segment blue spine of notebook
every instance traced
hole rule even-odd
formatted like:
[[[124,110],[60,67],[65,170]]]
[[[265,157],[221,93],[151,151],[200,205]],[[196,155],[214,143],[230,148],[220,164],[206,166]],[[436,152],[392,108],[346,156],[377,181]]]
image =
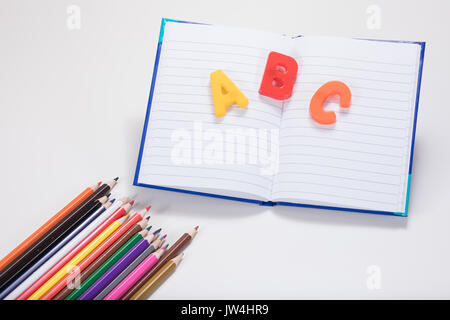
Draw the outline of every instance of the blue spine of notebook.
[[[188,23],[197,24],[199,23],[171,19],[163,18],[161,24],[153,73],[147,108],[143,130],[138,158],[133,185],[157,189],[211,197],[245,202],[258,204],[264,206],[273,206],[278,205],[321,209],[376,214],[402,216],[406,217],[408,212],[413,156],[417,119],[420,91],[423,65],[425,49],[425,42],[398,41],[388,40],[381,40],[365,39],[363,40],[394,42],[400,42],[417,44],[421,47],[416,95],[416,100],[414,116],[412,139],[410,157],[405,212],[396,212],[380,211],[348,208],[328,206],[313,205],[296,203],[284,202],[260,201],[258,200],[226,196],[215,194],[199,192],[175,188],[139,183],[138,179],[139,175],[145,142],[152,101],[160,57],[166,22]]]

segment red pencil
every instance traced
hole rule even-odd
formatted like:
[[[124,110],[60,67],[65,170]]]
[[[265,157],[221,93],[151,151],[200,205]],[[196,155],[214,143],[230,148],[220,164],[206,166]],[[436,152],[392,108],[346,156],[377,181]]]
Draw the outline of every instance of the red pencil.
[[[125,215],[130,209],[134,202],[135,201],[131,201],[118,209],[113,213],[102,223],[87,236],[76,246],[62,258],[50,269],[45,273],[21,294],[16,300],[24,300],[28,298],[46,282],[57,272],[64,266],[87,245],[93,240],[113,222],[118,219]]]
[[[90,264],[116,241],[129,229],[135,224],[139,222],[150,208],[150,206],[136,213],[128,219],[126,223],[125,223],[111,235],[87,256],[81,263],[77,265],[79,272],[81,272],[90,265]],[[41,300],[50,300],[64,288],[66,287],[67,283],[73,280],[76,274],[68,274],[63,278],[54,286],[41,297]]]

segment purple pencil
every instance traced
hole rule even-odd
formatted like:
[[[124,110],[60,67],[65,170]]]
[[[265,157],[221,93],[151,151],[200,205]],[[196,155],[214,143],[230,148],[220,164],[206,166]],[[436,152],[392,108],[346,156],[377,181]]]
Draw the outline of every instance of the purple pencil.
[[[81,295],[76,300],[91,300],[95,297],[113,280],[135,259],[149,246],[155,234],[151,234],[146,237],[140,240],[123,256],[110,268],[93,284]]]

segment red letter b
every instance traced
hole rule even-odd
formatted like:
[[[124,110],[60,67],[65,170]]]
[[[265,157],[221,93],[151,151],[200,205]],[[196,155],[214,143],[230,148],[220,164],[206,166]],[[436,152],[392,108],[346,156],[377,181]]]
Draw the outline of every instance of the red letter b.
[[[274,52],[270,52],[259,91],[260,94],[274,99],[281,100],[289,98],[292,94],[294,84],[298,69],[298,65],[295,59],[289,56]]]

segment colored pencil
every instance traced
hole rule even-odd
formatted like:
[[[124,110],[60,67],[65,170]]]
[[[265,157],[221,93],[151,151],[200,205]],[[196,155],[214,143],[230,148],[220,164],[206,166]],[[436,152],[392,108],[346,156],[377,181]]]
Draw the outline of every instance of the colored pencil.
[[[123,280],[102,300],[118,300],[140,279],[157,263],[165,248],[164,247],[159,249],[155,252],[151,254],[146,258]]]
[[[163,281],[173,273],[183,257],[184,253],[180,253],[179,255],[165,263],[154,275],[154,276],[147,281],[129,300],[145,300]]]
[[[97,190],[101,183],[100,181],[99,183],[93,186],[87,188],[71,201],[63,208],[52,217],[40,227],[1,260],[0,261],[0,271],[2,270],[33,244],[52,228],[60,221],[71,212],[79,206],[84,202]]]
[[[23,273],[7,287],[0,293],[0,299],[4,299],[8,295],[14,290],[29,277],[54,255],[60,250],[68,243],[77,235],[90,224],[99,216],[109,208],[116,200],[112,199],[105,204],[80,224],[75,229],[43,256],[34,264]]]
[[[118,264],[131,252],[135,251],[137,247],[142,247],[148,240],[154,238],[154,234],[150,234],[148,235],[142,232],[140,232],[127,242],[127,244],[122,247],[117,251],[99,268],[84,282],[82,284],[79,289],[76,290],[77,292],[71,295],[67,300],[72,300],[76,299],[81,300],[92,299],[88,297],[95,297],[95,295],[101,291],[102,287],[103,279],[108,276],[107,274]]]
[[[77,265],[77,271],[81,272],[85,269],[99,256],[116,241],[128,230],[135,224],[142,220],[144,215],[150,208],[150,206],[134,214],[125,224],[124,224],[94,250],[82,261]],[[76,274],[68,274],[57,283],[54,285],[46,287],[45,290],[41,290],[40,293],[47,292],[43,295],[35,295],[34,298],[38,297],[43,300],[50,300],[59,292],[72,280],[78,275]],[[149,217],[145,218],[148,220]]]
[[[95,296],[94,300],[102,300],[110,292],[116,287],[118,286],[120,282],[124,279],[135,269],[136,269],[139,264],[153,252],[160,248],[166,237],[166,234],[160,238],[154,241],[136,258],[117,276],[112,280],[108,279],[109,283],[107,283],[106,287],[96,296]]]
[[[154,276],[155,273],[168,261],[172,259],[194,238],[198,231],[198,226],[192,230],[184,234],[171,246],[154,267],[131,287],[121,298],[123,300],[127,300],[131,298],[139,289],[141,287]]]
[[[70,294],[74,291],[80,291],[81,287],[85,286],[85,281],[102,265],[112,256],[126,243],[133,237],[143,230],[145,226],[146,221],[145,220],[136,224],[125,233],[110,247],[104,252],[91,264],[84,270],[80,274],[78,279],[81,284],[80,288],[73,288],[72,286],[66,285],[52,300],[63,300]],[[148,232],[148,230],[144,230],[144,234]]]
[[[99,199],[93,201],[82,211],[75,210],[67,215],[52,228],[28,248],[16,259],[4,268],[0,273],[0,290],[2,290],[19,276],[24,271],[33,264],[49,250],[73,230],[76,226],[102,206],[107,200],[107,196],[104,196]],[[101,187],[97,191],[103,188]]]
[[[87,256],[100,245],[112,234],[122,225],[123,225],[128,218],[128,215],[126,215],[112,223],[93,240],[70,260],[70,261],[59,270],[37,290],[27,299],[30,300],[35,300],[39,299],[49,290],[56,284],[64,277],[68,274]]]
[[[17,300],[24,300],[28,298],[57,272],[65,265],[112,223],[127,214],[133,204],[133,200],[129,203],[127,203],[112,213],[108,210],[105,212],[81,233],[68,244],[64,248],[62,252],[58,253],[58,258],[60,258],[57,262],[49,266],[39,278],[35,281],[24,291],[17,297]]]

